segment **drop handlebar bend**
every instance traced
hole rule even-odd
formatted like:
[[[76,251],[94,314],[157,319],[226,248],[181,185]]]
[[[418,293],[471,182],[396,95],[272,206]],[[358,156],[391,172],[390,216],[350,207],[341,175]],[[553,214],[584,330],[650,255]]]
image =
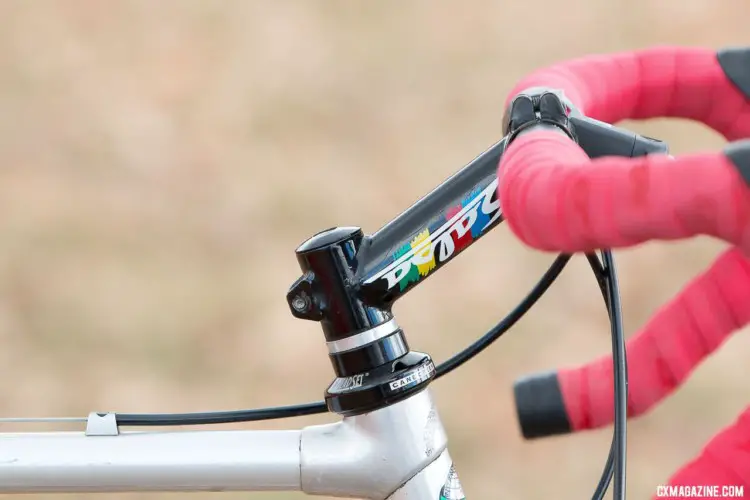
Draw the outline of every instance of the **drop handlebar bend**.
[[[700,48],[660,47],[654,49],[577,59],[535,72],[517,84],[506,104],[526,89],[540,87],[562,90],[566,99],[585,116],[611,123],[626,119],[665,117],[685,118],[705,123],[732,142],[723,151],[677,157],[649,156],[638,158],[605,157],[592,160],[567,136],[550,130],[533,130],[515,139],[503,154],[498,170],[498,192],[506,221],[516,236],[534,249],[569,253],[628,247],[653,240],[677,240],[705,234],[721,239],[734,246],[657,313],[627,345],[630,380],[629,414],[642,414],[678,387],[701,360],[712,353],[732,332],[750,322],[750,178],[750,141],[741,139],[750,137],[750,48],[715,51]],[[551,413],[532,420],[547,425],[544,418],[565,418],[568,422],[551,422],[549,434],[603,426],[613,421],[611,357],[603,357],[589,364],[536,380],[536,388],[547,387],[545,394],[556,394],[563,408],[538,407]],[[750,406],[733,425],[716,435],[697,458],[682,468],[671,480],[672,484],[750,484]],[[544,429],[536,430],[521,422],[525,436],[544,436]],[[516,399],[522,417],[519,399],[524,390],[516,386]]]

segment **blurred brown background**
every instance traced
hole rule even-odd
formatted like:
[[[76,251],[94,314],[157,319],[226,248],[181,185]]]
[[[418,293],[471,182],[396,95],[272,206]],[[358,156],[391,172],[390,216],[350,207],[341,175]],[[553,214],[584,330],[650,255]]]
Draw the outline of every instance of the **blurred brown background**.
[[[534,68],[567,57],[668,43],[713,46],[746,44],[750,4],[742,0],[600,0],[351,2],[347,1],[4,1],[0,4],[0,414],[6,416],[81,416],[92,410],[140,412],[230,409],[319,400],[332,375],[319,325],[292,319],[283,296],[299,271],[292,251],[307,236],[330,225],[359,225],[371,233],[500,137],[503,100],[515,81]],[[607,322],[595,284],[579,257],[533,312],[510,334],[469,365],[433,386],[468,498],[588,498],[604,465],[611,430],[528,443],[520,439],[511,399],[511,381],[527,372],[586,361],[610,349]],[[413,346],[442,360],[483,333],[520,299],[552,257],[525,249],[501,227],[401,302],[396,310]],[[740,333],[703,365],[678,394],[630,427],[629,490],[632,498],[645,498],[748,403],[746,375],[750,338]],[[714,257],[722,245],[703,240],[618,253],[627,331],[633,333],[651,313]],[[723,143],[717,135],[693,124],[654,122],[630,126],[669,141],[675,154],[714,148]],[[302,494],[194,494],[191,498],[300,499]],[[249,428],[297,426],[333,420],[326,416],[243,426]],[[130,494],[107,498],[179,498],[175,495]]]

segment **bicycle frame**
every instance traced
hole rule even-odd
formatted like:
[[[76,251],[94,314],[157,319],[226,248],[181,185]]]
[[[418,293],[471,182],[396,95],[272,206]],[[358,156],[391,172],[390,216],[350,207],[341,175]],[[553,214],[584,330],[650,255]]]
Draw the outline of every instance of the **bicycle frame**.
[[[307,427],[301,430],[245,431],[119,432],[112,414],[89,416],[87,432],[0,434],[0,493],[66,492],[182,491],[302,491],[308,494],[384,500],[438,499],[452,465],[446,446],[447,439],[429,392],[425,390],[402,402],[365,415],[346,417],[339,422]]]

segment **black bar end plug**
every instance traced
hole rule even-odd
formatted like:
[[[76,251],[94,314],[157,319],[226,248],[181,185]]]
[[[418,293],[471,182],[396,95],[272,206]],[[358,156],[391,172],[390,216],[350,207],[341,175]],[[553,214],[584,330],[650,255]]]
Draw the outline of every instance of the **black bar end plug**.
[[[558,378],[555,371],[534,374],[520,378],[514,384],[514,396],[517,414],[522,434],[525,439],[530,439],[570,433],[572,429],[565,408]]]

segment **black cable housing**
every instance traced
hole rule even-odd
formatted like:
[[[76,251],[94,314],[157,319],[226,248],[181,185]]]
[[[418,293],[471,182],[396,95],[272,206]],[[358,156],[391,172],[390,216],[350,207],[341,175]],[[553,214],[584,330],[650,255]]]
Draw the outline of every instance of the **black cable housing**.
[[[611,326],[615,395],[614,433],[605,467],[593,496],[593,500],[602,500],[614,477],[614,499],[625,500],[626,441],[627,417],[627,365],[618,282],[612,254],[607,250],[602,252],[602,262],[594,253],[586,255],[602,294],[607,308]],[[177,426],[233,423],[288,418],[325,413],[329,410],[323,401],[286,406],[229,411],[160,414],[115,414],[119,426]],[[478,340],[437,367],[436,379],[446,375],[465,363],[484,350],[511,328],[521,319],[551,286],[569,262],[570,255],[560,254],[520,303],[506,316]]]
[[[116,419],[119,426],[175,426],[220,424],[279,419],[325,413],[329,411],[323,401],[315,402],[287,406],[228,411],[157,414],[159,413],[137,414],[116,413]],[[441,377],[457,368],[488,347],[493,342],[517,323],[550,287],[568,263],[571,256],[560,254],[523,300],[504,318],[478,340],[437,367],[436,378]]]

